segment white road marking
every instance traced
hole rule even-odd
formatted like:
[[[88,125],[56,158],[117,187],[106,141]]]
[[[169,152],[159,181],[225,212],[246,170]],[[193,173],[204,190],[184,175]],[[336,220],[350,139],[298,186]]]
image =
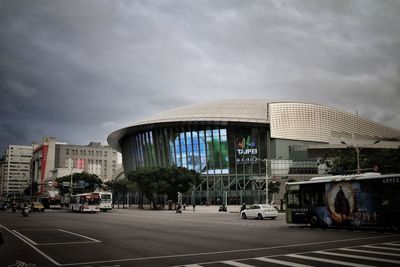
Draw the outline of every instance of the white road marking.
[[[256,266],[246,264],[233,261],[223,261],[220,263],[224,263],[224,264],[233,266],[238,267],[254,267]]]
[[[361,247],[374,248],[387,250],[400,251],[400,248],[396,248],[382,247],[370,245],[365,245]]]
[[[311,265],[307,265],[291,262],[279,260],[274,259],[265,257],[259,257],[254,259],[257,260],[282,265],[294,267],[312,267]]]
[[[352,258],[369,260],[374,261],[389,263],[400,264],[400,261],[398,260],[392,260],[388,259],[371,257],[356,255],[352,255],[348,254],[338,253],[323,251],[316,251],[312,253],[315,253],[327,255],[343,257]]]
[[[75,233],[61,229],[56,229],[63,232],[68,233],[72,235],[75,235],[86,239],[91,240],[95,242],[102,242],[99,240],[97,240],[83,235]]]
[[[46,254],[32,244],[25,240],[21,237],[16,234],[12,231],[5,227],[1,225],[0,226],[0,227],[4,228],[4,229],[12,234],[31,247],[36,251],[43,256],[48,260],[57,266],[61,266],[61,264],[56,261]]]
[[[198,256],[215,255],[222,254],[243,252],[254,251],[268,250],[284,248],[289,248],[293,247],[313,245],[328,244],[333,243],[354,241],[375,239],[387,237],[396,237],[400,236],[400,233],[395,235],[379,236],[359,238],[354,238],[338,240],[323,241],[319,242],[304,243],[287,245],[270,247],[258,248],[247,249],[235,250],[222,251],[210,252],[199,253],[187,254],[182,254],[162,256],[145,257],[137,258],[129,258],[113,260],[100,261],[84,262],[74,263],[62,264],[62,266],[72,266],[93,264],[97,264],[119,262],[139,261],[144,260],[164,259],[171,258],[180,258]],[[366,265],[358,265],[358,267],[363,266],[371,267]],[[201,265],[203,263],[197,263]],[[240,258],[236,260],[241,260]],[[181,264],[177,266],[182,266]]]
[[[400,246],[400,243],[382,243],[385,245],[396,246]]]
[[[41,246],[54,245],[61,245],[78,244],[85,244],[96,243],[98,242],[90,241],[78,241],[74,242],[61,242],[47,243],[43,243],[37,244],[37,246]]]
[[[17,232],[19,231],[13,230],[11,231],[15,233],[15,235],[17,235],[22,238],[34,245],[38,245],[38,244],[26,236],[21,233]]]
[[[301,255],[293,254],[289,254],[285,256],[291,257],[303,259],[309,260],[322,262],[336,264],[336,265],[340,265],[356,267],[372,267],[372,265],[366,265],[354,263],[350,263],[341,261],[326,259],[314,257]]]
[[[381,252],[375,251],[363,250],[347,248],[340,248],[339,250],[349,251],[356,252],[360,252],[370,254],[384,255],[391,256],[395,256],[400,257],[400,256],[397,252],[396,254],[394,253]]]

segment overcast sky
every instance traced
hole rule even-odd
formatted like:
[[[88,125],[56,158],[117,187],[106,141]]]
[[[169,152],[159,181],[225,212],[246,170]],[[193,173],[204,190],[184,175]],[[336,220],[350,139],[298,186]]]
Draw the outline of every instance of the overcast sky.
[[[116,130],[168,109],[184,105],[228,98],[258,98],[312,102],[345,110],[394,128],[400,129],[400,1],[369,0],[355,1],[326,0],[304,1],[201,0],[181,1],[110,1],[0,0],[0,154],[10,144],[29,145],[45,136],[53,136],[68,143],[85,145],[92,141],[106,143],[107,135]]]

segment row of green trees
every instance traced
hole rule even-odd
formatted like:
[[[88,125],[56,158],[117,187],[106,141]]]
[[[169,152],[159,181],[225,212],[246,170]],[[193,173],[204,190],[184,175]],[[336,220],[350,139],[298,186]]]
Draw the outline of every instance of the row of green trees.
[[[73,190],[72,194],[91,192],[97,189],[111,189],[116,199],[119,197],[125,198],[126,193],[132,191],[137,191],[141,193],[140,202],[139,207],[143,208],[143,197],[146,197],[149,201],[153,203],[153,208],[156,209],[157,205],[158,196],[167,195],[170,200],[177,203],[177,198],[178,192],[186,193],[200,182],[200,174],[182,167],[174,166],[168,167],[147,167],[134,171],[128,173],[125,179],[114,181],[110,181],[103,184],[100,178],[96,174],[80,173],[76,173],[72,175]],[[56,179],[56,181],[59,185],[59,191],[61,195],[69,194],[70,186],[62,186],[62,184],[71,181],[71,176],[67,175]]]
[[[363,149],[360,154],[360,165],[362,172],[375,170],[383,174],[396,173],[400,173],[400,149]],[[332,174],[343,174],[355,172],[357,167],[357,157],[355,149],[349,148],[344,150],[337,150],[332,152],[334,159],[329,167]]]

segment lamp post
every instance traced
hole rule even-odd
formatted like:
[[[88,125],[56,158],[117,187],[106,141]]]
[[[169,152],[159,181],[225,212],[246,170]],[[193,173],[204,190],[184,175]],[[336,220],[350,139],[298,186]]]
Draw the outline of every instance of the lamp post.
[[[71,198],[73,190],[73,189],[72,185],[73,187],[73,161],[70,157],[69,160],[69,164],[71,168],[70,177],[70,185],[69,194]]]
[[[266,183],[266,204],[269,204],[268,189],[268,179],[269,181],[268,173],[268,169],[270,161],[269,159],[257,159],[263,161],[265,163],[266,167],[265,181]]]
[[[347,145],[348,148],[354,148],[356,151],[357,167],[356,172],[357,170],[357,174],[360,174],[361,170],[360,163],[360,153],[361,151],[364,147],[359,146],[355,145],[350,145],[343,141],[341,141],[342,144]],[[376,141],[372,143],[372,145],[376,144],[380,142],[380,140],[376,140]]]

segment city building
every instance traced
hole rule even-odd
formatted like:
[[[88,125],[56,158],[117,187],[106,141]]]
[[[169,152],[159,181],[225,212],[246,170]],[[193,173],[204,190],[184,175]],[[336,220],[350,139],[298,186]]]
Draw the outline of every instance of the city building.
[[[399,146],[400,131],[344,111],[317,104],[293,102],[271,102],[260,99],[233,99],[199,104],[173,109],[114,132],[108,136],[108,142],[113,148],[122,153],[123,166],[125,173],[146,166],[167,166],[173,164],[197,171],[201,174],[202,183],[186,196],[188,202],[215,204],[233,204],[259,202],[265,203],[267,189],[280,183],[280,191],[277,196],[269,195],[269,200],[279,202],[283,197],[285,182],[290,180],[305,180],[318,175],[327,175],[327,168],[323,163],[325,159],[323,153],[317,153],[319,148],[333,147],[344,148],[350,145],[362,144],[371,148]]]
[[[0,196],[4,197],[8,195],[13,197],[23,195],[24,190],[30,186],[30,165],[32,157],[33,145],[29,146],[9,145],[4,154],[0,162]]]
[[[42,144],[33,151],[32,162],[32,177],[39,185],[39,195],[54,189],[55,184],[52,182],[57,178],[73,173],[80,172],[85,172],[98,175],[102,181],[106,181],[110,180],[120,167],[118,163],[118,152],[109,146],[103,146],[98,142],[91,142],[87,145],[72,145],[62,142],[58,142],[54,137],[44,137]]]

